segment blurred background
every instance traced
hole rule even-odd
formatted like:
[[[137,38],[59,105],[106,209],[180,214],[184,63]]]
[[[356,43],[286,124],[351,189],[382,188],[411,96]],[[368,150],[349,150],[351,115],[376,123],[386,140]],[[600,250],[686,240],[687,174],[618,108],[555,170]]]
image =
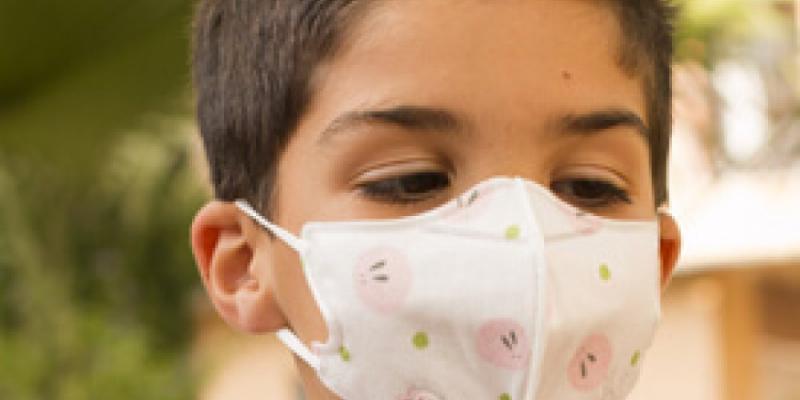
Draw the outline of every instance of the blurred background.
[[[187,0],[83,0],[78,2],[0,0],[0,399],[241,399],[256,396],[280,400],[301,398],[290,356],[272,337],[245,337],[230,330],[215,316],[201,290],[186,238],[191,217],[209,194],[192,116],[188,48],[192,3]],[[633,400],[800,400],[800,44],[800,3],[789,0],[684,0],[677,36],[678,54],[675,67],[675,129],[671,175],[672,209],[684,231],[685,249],[676,278],[665,295],[663,321]]]

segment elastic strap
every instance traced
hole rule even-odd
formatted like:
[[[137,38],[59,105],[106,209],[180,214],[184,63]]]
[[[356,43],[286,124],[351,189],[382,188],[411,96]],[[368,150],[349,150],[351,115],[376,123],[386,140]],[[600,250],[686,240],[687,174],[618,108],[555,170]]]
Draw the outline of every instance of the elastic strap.
[[[244,213],[262,226],[267,229],[280,239],[299,253],[303,255],[306,247],[305,242],[283,228],[271,222],[262,216],[246,201],[239,199],[241,200],[236,200],[234,204]]]
[[[236,200],[234,203],[243,213],[271,232],[301,255],[305,254],[306,246],[305,242],[283,228],[271,222],[258,213],[246,200]],[[281,329],[276,334],[277,338],[291,351],[311,367],[318,371],[320,364],[319,357],[312,352],[293,332],[288,329]]]
[[[320,367],[320,361],[318,356],[312,352],[308,348],[291,330],[285,328],[278,331],[276,335],[281,342],[291,351],[300,358],[308,365],[316,371],[318,371]]]

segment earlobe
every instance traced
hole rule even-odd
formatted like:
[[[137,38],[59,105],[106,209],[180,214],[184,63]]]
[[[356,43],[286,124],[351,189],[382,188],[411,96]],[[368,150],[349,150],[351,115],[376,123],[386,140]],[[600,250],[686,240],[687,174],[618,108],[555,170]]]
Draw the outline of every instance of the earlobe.
[[[661,280],[662,290],[666,288],[672,276],[677,263],[681,248],[681,234],[678,226],[673,216],[665,210],[659,210],[658,214],[660,234],[660,244]]]
[[[203,207],[196,215],[191,228],[191,244],[200,275],[210,299],[220,315],[228,324],[243,331],[254,333],[261,333],[276,330],[286,325],[286,320],[276,301],[270,278],[272,243],[249,218],[245,216],[231,203],[212,201]]]

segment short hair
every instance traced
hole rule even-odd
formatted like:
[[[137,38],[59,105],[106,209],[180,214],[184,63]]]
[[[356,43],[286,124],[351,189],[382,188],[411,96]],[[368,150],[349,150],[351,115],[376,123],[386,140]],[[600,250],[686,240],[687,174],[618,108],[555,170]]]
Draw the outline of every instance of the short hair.
[[[278,161],[313,94],[312,77],[316,67],[334,54],[349,25],[373,0],[200,0],[194,20],[192,66],[196,97],[196,114],[210,170],[210,175],[215,197],[227,201],[244,198],[269,213],[274,193]],[[626,73],[642,77],[649,131],[648,137],[656,206],[667,201],[666,175],[671,126],[671,70],[674,9],[666,0],[604,0],[611,6],[620,22],[622,36],[618,63]]]

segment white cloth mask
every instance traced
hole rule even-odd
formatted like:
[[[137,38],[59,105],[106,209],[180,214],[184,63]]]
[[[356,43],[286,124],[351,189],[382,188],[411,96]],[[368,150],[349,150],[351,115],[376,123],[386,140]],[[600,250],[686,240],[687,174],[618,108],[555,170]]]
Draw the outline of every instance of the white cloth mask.
[[[240,209],[300,253],[306,279],[328,328],[327,343],[313,343],[309,349],[289,330],[279,332],[279,338],[316,371],[322,383],[337,395],[346,400],[514,400],[625,399],[637,379],[644,351],[650,346],[660,312],[658,229],[656,220],[638,221],[610,220],[581,212],[538,184],[519,178],[498,177],[481,183],[457,199],[424,214],[399,219],[310,223],[303,226],[301,239],[265,219],[244,202],[236,202]]]

